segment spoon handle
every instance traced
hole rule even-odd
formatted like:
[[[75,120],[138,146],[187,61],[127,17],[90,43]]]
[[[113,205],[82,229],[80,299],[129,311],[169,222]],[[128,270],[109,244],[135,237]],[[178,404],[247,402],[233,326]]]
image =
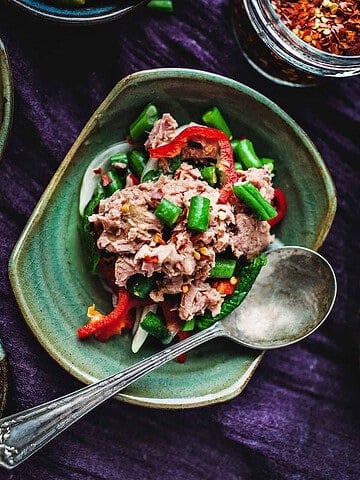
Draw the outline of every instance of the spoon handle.
[[[214,325],[139,362],[109,377],[54,400],[4,418],[0,420],[0,465],[9,469],[13,468],[22,462],[45,445],[63,431],[97,406],[102,403],[133,382],[167,362],[207,341],[220,336],[227,336],[221,324],[215,323]]]

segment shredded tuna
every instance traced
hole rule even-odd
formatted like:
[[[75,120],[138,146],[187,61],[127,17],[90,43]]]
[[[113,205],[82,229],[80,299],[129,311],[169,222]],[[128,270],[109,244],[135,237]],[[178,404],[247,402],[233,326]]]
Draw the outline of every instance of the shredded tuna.
[[[202,180],[199,170],[184,162],[172,177],[161,175],[158,180],[131,186],[117,191],[110,197],[101,201],[98,213],[90,216],[89,220],[99,234],[97,241],[98,249],[116,254],[115,273],[115,282],[119,287],[126,286],[128,279],[137,272],[149,277],[155,273],[159,273],[159,279],[150,296],[155,302],[162,301],[167,294],[178,294],[180,299],[179,310],[179,317],[185,321],[209,309],[215,316],[219,311],[224,298],[206,281],[217,254],[229,249],[238,258],[242,257],[250,260],[273,241],[268,222],[257,220],[239,201],[226,204],[218,204],[219,190],[210,186]],[[208,229],[201,234],[187,229],[187,212],[193,195],[201,195],[210,199],[210,217]],[[182,208],[183,212],[168,239],[162,224],[153,212],[162,198],[166,198]],[[255,185],[270,202],[273,196],[273,189],[271,185],[271,174],[267,168],[247,170],[239,174],[240,181],[249,181]],[[206,247],[206,254],[199,255],[199,251],[205,252],[202,247]],[[161,243],[158,238],[164,239]]]
[[[164,113],[160,119],[156,121],[144,145],[146,149],[152,149],[157,147],[172,140],[176,135],[176,131],[178,124],[174,118],[168,113]]]

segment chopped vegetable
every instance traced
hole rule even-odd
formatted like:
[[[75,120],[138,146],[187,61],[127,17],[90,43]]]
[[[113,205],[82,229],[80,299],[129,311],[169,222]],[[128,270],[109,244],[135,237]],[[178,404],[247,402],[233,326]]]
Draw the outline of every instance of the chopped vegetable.
[[[275,161],[271,158],[265,157],[261,157],[260,160],[263,166],[267,166],[270,172],[273,172],[275,165]]]
[[[151,311],[149,311],[145,316],[141,322],[140,325],[143,329],[163,343],[169,343],[173,338],[173,337],[166,327],[166,326],[161,319],[159,315]]]
[[[143,299],[147,298],[153,289],[155,285],[155,276],[150,277],[146,277],[141,274],[138,274],[131,276],[127,283],[127,288],[133,296]]]
[[[131,139],[138,141],[143,137],[146,132],[150,131],[156,121],[159,117],[158,109],[153,103],[149,103],[141,113],[135,120],[131,125],[129,131]]]
[[[224,132],[228,137],[230,139],[232,138],[232,134],[230,129],[218,107],[214,106],[213,108],[203,114],[202,119],[206,125],[220,130]]]
[[[249,182],[245,182],[233,185],[233,190],[236,196],[245,203],[260,220],[266,221],[271,219],[277,216],[277,213],[273,206],[268,202],[267,202],[256,187]]]
[[[182,212],[181,208],[172,202],[164,198],[163,198],[155,210],[154,213],[156,217],[169,227],[171,227],[175,224],[179,217]]]
[[[214,187],[217,183],[217,179],[216,170],[215,166],[205,166],[207,167],[203,167],[200,171],[202,177],[210,186]]]
[[[276,224],[281,221],[285,214],[287,209],[287,204],[286,197],[284,193],[281,189],[275,187],[274,192],[274,205],[277,212],[276,216],[268,220],[268,223],[272,226]]]
[[[137,150],[132,150],[128,155],[128,162],[129,168],[134,175],[138,178],[140,178],[147,162],[148,158],[144,151]]]
[[[262,163],[260,159],[255,152],[253,144],[249,139],[243,137],[237,144],[235,148],[236,155],[241,163],[247,168],[252,168],[250,167],[258,168],[262,167]]]
[[[125,187],[125,179],[120,177],[115,171],[111,170],[106,173],[106,175],[108,180],[106,184],[105,186],[104,184],[104,189],[106,196],[110,196],[116,191]]]
[[[113,327],[116,325],[118,328],[120,323],[125,328],[128,310],[135,305],[130,301],[130,293],[125,289],[121,289],[119,292],[117,306],[109,314],[103,315],[90,307],[88,310],[89,319],[87,323],[78,329],[77,333],[79,338],[82,339],[90,336],[96,333],[98,333],[106,327]]]
[[[126,166],[128,165],[128,157],[126,152],[120,152],[111,156],[110,159],[109,159],[112,166],[116,167],[120,165],[125,167]]]
[[[234,274],[235,268],[237,263],[236,259],[221,258],[217,258],[215,262],[215,264],[210,271],[209,277],[212,278],[231,278]]]
[[[169,12],[173,12],[173,4],[172,0],[150,0],[147,5],[148,8],[156,10]]]
[[[188,227],[189,228],[196,231],[204,232],[207,230],[209,221],[210,213],[210,201],[207,197],[199,196],[193,196],[190,201],[190,204],[187,221]]]
[[[96,247],[96,241],[93,234],[88,217],[94,213],[99,204],[101,199],[105,198],[105,193],[103,187],[99,182],[96,187],[92,197],[85,209],[82,219],[82,229],[84,246],[91,272],[94,273],[96,272],[97,266],[100,260],[100,254]]]

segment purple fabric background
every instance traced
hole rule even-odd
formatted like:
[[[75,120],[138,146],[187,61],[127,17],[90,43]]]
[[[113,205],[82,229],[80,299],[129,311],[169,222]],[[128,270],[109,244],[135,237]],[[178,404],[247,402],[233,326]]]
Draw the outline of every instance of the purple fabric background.
[[[45,24],[4,4],[0,8],[0,35],[7,49],[12,67],[15,92],[14,120],[7,149],[1,163],[0,186],[0,334],[9,359],[9,393],[5,414],[10,414],[72,391],[82,385],[60,368],[40,346],[26,325],[14,299],[7,276],[8,259],[14,245],[41,194],[90,115],[123,75],[146,68],[176,66],[203,69],[229,76],[258,90],[276,102],[296,120],[310,136],[322,155],[334,179],[338,193],[338,211],[329,236],[321,251],[333,265],[339,280],[339,294],[331,316],[318,332],[299,344],[268,353],[245,391],[235,399],[219,405],[182,411],[164,411],[142,408],[111,400],[73,426],[11,473],[0,472],[3,478],[47,480],[73,479],[138,480],[154,479],[213,480],[356,480],[360,479],[359,376],[359,236],[359,200],[360,77],[343,79],[315,89],[300,89],[278,86],[256,74],[240,55],[232,32],[230,0],[174,0],[175,12],[171,15],[157,14],[142,7],[135,15],[104,25],[84,28]]]

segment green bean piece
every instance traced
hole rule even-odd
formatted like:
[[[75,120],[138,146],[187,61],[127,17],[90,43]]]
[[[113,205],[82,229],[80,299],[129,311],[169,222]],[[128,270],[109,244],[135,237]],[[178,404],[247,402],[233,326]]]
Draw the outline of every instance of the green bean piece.
[[[120,177],[114,170],[109,170],[106,174],[110,180],[110,184],[109,182],[105,187],[104,185],[104,190],[106,197],[108,197],[118,190],[123,189],[125,185],[125,179]]]
[[[172,173],[174,173],[180,166],[182,162],[181,157],[182,156],[178,155],[177,156],[171,159],[169,159],[169,168]]]
[[[228,125],[218,107],[214,106],[213,108],[206,112],[202,115],[202,119],[207,126],[215,128],[224,132],[229,138],[230,140],[232,137],[232,133]]]
[[[237,197],[245,203],[260,220],[266,221],[277,216],[277,212],[274,208],[270,203],[266,201],[257,188],[249,182],[239,183],[233,185],[233,191]]]
[[[217,180],[216,167],[214,166],[205,166],[207,167],[203,167],[200,171],[202,177],[209,185],[213,187],[217,184]]]
[[[130,136],[133,140],[137,141],[141,139],[147,131],[151,130],[154,124],[159,118],[159,113],[157,107],[153,103],[149,103],[141,113],[131,125],[129,130]]]
[[[270,172],[274,172],[275,162],[272,158],[262,157],[260,160],[263,166],[267,166]]]
[[[143,171],[148,160],[148,157],[146,153],[140,150],[132,150],[128,155],[128,164],[129,168],[134,175],[140,179]]]
[[[189,228],[196,231],[204,232],[207,230],[210,216],[210,201],[207,197],[199,196],[193,196],[190,201],[190,205],[188,215],[187,223]]]
[[[258,168],[262,168],[262,163],[259,158],[255,152],[252,142],[248,139],[245,138],[240,140],[235,149],[236,155],[242,164],[247,168],[252,168],[250,167]]]
[[[150,0],[147,5],[148,8],[156,10],[169,12],[173,12],[173,4],[172,0]]]
[[[209,276],[211,278],[231,278],[234,274],[237,262],[236,259],[221,258],[217,258],[215,262],[215,264],[210,271]]]
[[[238,162],[234,162],[234,167],[236,171],[244,170],[244,168],[242,164],[243,163]]]
[[[165,344],[170,342],[173,338],[173,337],[160,317],[156,313],[149,311],[145,316],[140,323],[141,327],[150,334],[161,341],[161,342]]]
[[[125,152],[119,152],[117,153],[112,155],[109,160],[112,166],[116,167],[117,165],[125,167],[128,165],[128,154]]]
[[[155,284],[155,276],[150,277],[146,277],[141,274],[136,274],[129,278],[127,284],[127,288],[130,293],[135,296],[139,298],[144,299],[148,297],[150,293],[154,288]]]
[[[154,212],[155,216],[165,224],[169,227],[171,227],[175,224],[179,217],[182,212],[181,208],[172,202],[164,198],[163,198],[158,205]]]

